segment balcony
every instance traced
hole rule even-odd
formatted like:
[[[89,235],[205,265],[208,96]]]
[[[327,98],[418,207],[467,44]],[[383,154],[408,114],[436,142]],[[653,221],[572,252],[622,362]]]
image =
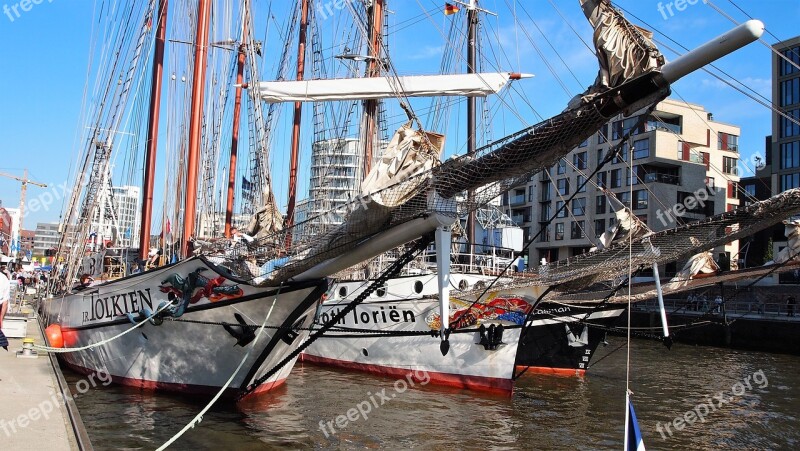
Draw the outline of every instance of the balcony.
[[[516,214],[511,216],[511,218],[514,223],[518,225],[532,221],[530,215],[518,214]]]
[[[661,183],[675,185],[680,185],[680,177],[676,175],[659,173],[647,173],[644,178],[645,183]]]
[[[517,195],[509,196],[509,201],[511,206],[515,206],[522,205],[526,203],[526,196],[523,194],[519,195]]]

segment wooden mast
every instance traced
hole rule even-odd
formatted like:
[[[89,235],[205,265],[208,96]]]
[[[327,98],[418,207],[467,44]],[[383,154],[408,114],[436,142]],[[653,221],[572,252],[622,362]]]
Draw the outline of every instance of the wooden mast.
[[[468,31],[467,40],[467,73],[477,73],[476,63],[477,31],[478,19],[477,0],[471,0],[467,12]],[[476,150],[476,98],[473,96],[467,98],[467,155],[474,157]],[[471,266],[473,260],[475,236],[475,213],[471,209],[467,219],[467,240]],[[468,201],[472,202],[474,198],[474,191],[470,190],[467,192]]]
[[[243,87],[243,76],[246,57],[247,22],[248,18],[246,15],[243,19],[242,32],[242,37],[238,55],[235,100],[233,115],[233,126],[230,152],[229,173],[224,234],[226,238],[230,238],[231,234],[234,199],[234,194],[236,178],[236,170],[240,122],[241,102]]]
[[[197,23],[193,77],[193,81],[190,116],[189,143],[187,161],[187,171],[184,201],[184,210],[181,251],[184,258],[190,255],[190,241],[195,229],[197,193],[197,178],[202,134],[203,112],[203,100],[206,74],[211,0],[198,0]]]
[[[143,194],[141,213],[139,252],[139,259],[146,259],[150,245],[154,180],[155,176],[160,107],[162,86],[164,54],[168,5],[168,0],[159,0],[157,15],[156,36],[153,63],[148,124],[148,129],[144,167]]]
[[[369,35],[369,42],[366,77],[375,77],[380,76],[381,68],[381,62],[382,32],[384,8],[384,0],[374,0],[370,8]],[[374,148],[376,143],[377,129],[378,100],[374,99],[367,99],[364,104],[364,114],[365,118],[363,135],[364,137],[364,147],[363,178],[365,179],[370,172],[372,163],[374,158]]]
[[[295,102],[294,107],[293,124],[290,161],[289,186],[287,211],[287,215],[284,224],[285,228],[291,227],[294,223],[297,184],[298,162],[300,139],[300,131],[302,108],[302,102]],[[303,80],[308,18],[308,0],[302,0],[301,9],[301,19],[299,33],[296,80]],[[287,247],[291,246],[292,234],[287,232],[286,243]]]

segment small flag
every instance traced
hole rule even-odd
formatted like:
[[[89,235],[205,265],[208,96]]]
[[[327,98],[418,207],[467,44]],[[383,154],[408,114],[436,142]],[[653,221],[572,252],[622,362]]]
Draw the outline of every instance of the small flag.
[[[445,3],[444,14],[447,15],[451,15],[456,13],[459,12],[459,8],[455,5],[449,3]]]
[[[628,411],[626,416],[627,420],[625,428],[626,432],[624,451],[645,451],[645,447],[641,433],[631,400],[630,399],[630,394],[626,394],[626,398]]]

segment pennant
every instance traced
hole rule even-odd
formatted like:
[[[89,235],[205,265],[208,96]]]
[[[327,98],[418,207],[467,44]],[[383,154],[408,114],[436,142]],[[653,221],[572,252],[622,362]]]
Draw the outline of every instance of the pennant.
[[[625,428],[626,432],[624,451],[645,451],[645,447],[641,433],[631,400],[630,399],[630,394],[626,394],[626,398],[628,411],[626,416],[627,420]]]
[[[460,9],[455,5],[449,3],[445,3],[444,12],[445,15],[451,15],[457,13]]]

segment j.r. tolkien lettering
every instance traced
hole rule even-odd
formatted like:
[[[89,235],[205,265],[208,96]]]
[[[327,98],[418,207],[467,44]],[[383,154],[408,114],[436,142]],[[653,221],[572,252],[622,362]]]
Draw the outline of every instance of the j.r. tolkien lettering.
[[[381,305],[380,309],[376,309],[369,311],[358,311],[357,309],[352,312],[352,317],[343,317],[335,324],[340,325],[344,325],[348,322],[348,319],[352,319],[352,323],[356,325],[363,324],[388,324],[404,322],[405,323],[412,323],[416,322],[416,317],[413,311],[409,310],[398,311],[395,306],[385,308]],[[331,309],[321,313],[319,319],[324,323],[326,323],[338,315],[341,309]]]
[[[89,297],[84,297],[84,302],[89,302],[82,313],[82,323],[104,319],[110,319],[124,315],[127,313],[137,313],[146,307],[152,310],[153,306],[150,289],[145,287],[144,291],[140,290],[134,290],[118,294],[111,295],[104,297],[100,297],[95,293],[91,293]]]

